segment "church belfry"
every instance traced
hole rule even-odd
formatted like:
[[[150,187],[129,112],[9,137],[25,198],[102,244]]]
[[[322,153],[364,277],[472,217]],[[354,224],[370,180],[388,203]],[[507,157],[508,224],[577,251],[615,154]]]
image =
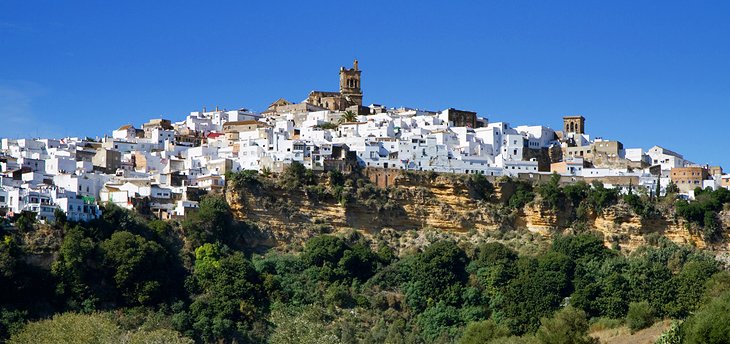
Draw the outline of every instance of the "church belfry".
[[[356,110],[359,111],[362,106],[362,101],[363,95],[360,84],[361,76],[361,72],[358,66],[358,61],[354,59],[353,68],[348,69],[344,67],[340,67],[339,75],[340,77],[340,83],[339,92],[311,91],[308,97],[304,102],[312,105],[334,111]]]
[[[355,58],[352,69],[347,69],[341,66],[340,73],[340,92],[342,96],[346,97],[349,101],[358,105],[358,106],[362,106],[362,92],[360,87],[361,73],[358,67],[358,62]]]
[[[564,130],[562,130],[566,133],[570,133],[585,134],[585,117],[579,115],[579,116],[563,116],[564,126]]]

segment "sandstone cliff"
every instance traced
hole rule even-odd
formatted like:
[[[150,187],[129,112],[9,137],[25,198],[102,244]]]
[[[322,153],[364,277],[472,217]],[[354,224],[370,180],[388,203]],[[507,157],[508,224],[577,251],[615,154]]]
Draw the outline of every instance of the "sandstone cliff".
[[[567,231],[582,230],[593,230],[603,234],[608,245],[617,244],[628,251],[644,243],[648,234],[657,233],[679,243],[705,246],[700,234],[682,221],[663,215],[653,219],[644,219],[633,213],[629,207],[620,202],[596,214],[592,212],[580,228],[574,228],[569,216],[569,209],[551,209],[538,201],[530,202],[520,210],[504,205],[514,188],[509,182],[495,182],[495,189],[489,201],[475,200],[465,177],[445,174],[397,173],[393,175],[368,176],[373,182],[387,180],[388,188],[377,188],[372,185],[345,187],[343,192],[352,192],[352,198],[345,202],[307,188],[287,189],[272,184],[241,187],[227,186],[226,197],[237,219],[254,222],[261,231],[247,239],[250,244],[271,247],[300,243],[314,234],[354,230],[366,235],[376,235],[385,230],[399,232],[431,230],[451,236],[461,237],[488,233],[526,230],[544,236]]]

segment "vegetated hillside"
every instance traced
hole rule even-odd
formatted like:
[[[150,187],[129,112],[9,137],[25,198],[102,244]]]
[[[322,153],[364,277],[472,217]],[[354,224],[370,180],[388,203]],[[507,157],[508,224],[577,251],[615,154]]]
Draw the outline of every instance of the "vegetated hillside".
[[[181,221],[163,222],[112,206],[105,207],[102,218],[88,223],[70,223],[62,218],[53,225],[36,225],[31,214],[20,214],[4,229],[0,252],[0,341],[9,338],[11,343],[104,342],[155,343],[539,343],[594,343],[606,328],[640,331],[663,319],[677,320],[662,335],[663,343],[727,343],[730,276],[722,263],[700,245],[723,245],[723,208],[730,200],[728,191],[700,191],[697,202],[675,201],[672,195],[659,200],[636,194],[622,196],[597,184],[559,185],[557,177],[539,185],[504,179],[491,183],[485,177],[407,173],[387,177],[390,188],[377,188],[364,173],[316,175],[295,164],[278,177],[245,172],[230,175],[226,194],[204,196],[198,212]],[[607,236],[589,229],[601,221],[612,221]],[[620,228],[631,222],[658,226],[652,231]],[[668,222],[681,234],[670,238],[696,245],[677,244],[660,234],[670,232]]]
[[[645,243],[648,234],[664,236],[677,243],[704,247],[709,244],[718,249],[724,249],[725,230],[730,223],[727,212],[713,207],[714,224],[705,226],[703,212],[701,222],[676,214],[673,195],[660,199],[651,199],[648,195],[639,193],[623,196],[600,186],[581,183],[561,187],[555,179],[542,185],[501,177],[492,183],[482,176],[408,172],[388,172],[392,185],[381,189],[370,181],[379,170],[370,170],[345,176],[338,173],[315,175],[303,170],[275,178],[245,172],[233,176],[226,189],[226,197],[237,219],[254,222],[260,230],[257,237],[248,238],[251,244],[277,247],[300,243],[311,235],[356,230],[367,236],[391,237],[403,248],[424,242],[418,238],[426,233],[477,242],[486,238],[503,239],[528,232],[548,237],[554,234],[593,231],[602,233],[608,245],[617,245],[628,252]],[[709,236],[705,227],[713,227]]]

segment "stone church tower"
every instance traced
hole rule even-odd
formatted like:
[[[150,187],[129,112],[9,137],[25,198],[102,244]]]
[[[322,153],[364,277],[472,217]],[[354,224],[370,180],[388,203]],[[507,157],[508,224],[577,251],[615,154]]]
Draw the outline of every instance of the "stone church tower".
[[[340,78],[340,85],[339,92],[312,91],[304,102],[315,106],[335,111],[343,111],[354,108],[358,111],[362,106],[362,102],[363,94],[360,86],[361,72],[358,67],[358,61],[354,60],[353,68],[348,69],[341,67],[339,72]]]
[[[563,116],[564,126],[564,133],[568,133],[585,134],[585,118],[582,116]]]
[[[340,94],[346,98],[350,104],[355,104],[362,107],[362,99],[363,95],[360,87],[361,73],[358,67],[358,62],[355,58],[352,69],[345,69],[345,67],[340,67]]]

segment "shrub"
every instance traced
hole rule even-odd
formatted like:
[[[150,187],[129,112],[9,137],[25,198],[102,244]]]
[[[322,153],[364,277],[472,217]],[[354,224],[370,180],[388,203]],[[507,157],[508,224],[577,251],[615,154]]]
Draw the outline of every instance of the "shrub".
[[[633,302],[629,304],[628,312],[626,318],[626,323],[630,330],[633,332],[646,328],[652,325],[654,320],[653,311],[651,307],[647,301],[640,302]]]
[[[552,318],[542,318],[541,325],[535,336],[544,344],[561,344],[565,343],[580,344],[585,344],[596,343],[596,340],[587,335],[588,325],[585,312],[568,305],[568,307],[556,312]]]
[[[564,202],[565,196],[561,189],[559,185],[560,178],[561,178],[559,174],[553,173],[550,180],[546,183],[542,184],[537,187],[537,190],[544,202],[548,204],[551,208],[557,210]]]
[[[520,209],[533,200],[535,196],[532,190],[532,186],[528,183],[524,182],[518,182],[516,185],[516,189],[514,194],[510,198],[508,202],[509,206],[516,209]]]
[[[730,343],[730,293],[726,293],[721,296],[714,299],[687,320],[682,326],[682,330],[685,342],[689,344],[709,344]]]
[[[660,336],[655,342],[655,344],[678,344],[682,343],[681,328],[677,322],[673,322],[669,329],[663,332]]]
[[[30,323],[23,330],[12,336],[9,342],[15,344],[49,344],[66,343],[70,344],[79,343],[110,343],[149,344],[190,344],[194,343],[191,339],[183,337],[177,332],[169,329],[139,330],[125,332],[112,320],[111,316],[102,313],[84,314],[66,313],[57,315],[51,319]]]
[[[494,190],[493,186],[487,179],[484,175],[480,174],[474,174],[469,177],[466,182],[469,192],[471,198],[477,200],[489,201],[493,194]]]
[[[459,344],[477,344],[486,343],[494,339],[509,336],[510,332],[508,328],[502,325],[498,325],[493,319],[469,323],[465,329],[462,336],[459,341]]]
[[[51,319],[45,320],[28,324],[25,328],[18,333],[12,336],[9,342],[15,344],[33,343],[42,344],[46,343],[50,344],[61,343],[109,343],[116,342],[119,338],[121,332],[118,326],[112,322],[109,318],[101,314],[92,314],[86,315],[71,313],[56,315]]]

